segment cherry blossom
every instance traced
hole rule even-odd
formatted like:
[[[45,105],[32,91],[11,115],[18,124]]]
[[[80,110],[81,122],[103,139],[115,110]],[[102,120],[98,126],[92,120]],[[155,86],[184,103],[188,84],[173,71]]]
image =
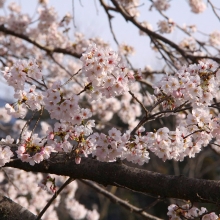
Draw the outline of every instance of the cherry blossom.
[[[209,41],[211,45],[215,46],[219,46],[220,44],[220,32],[219,31],[215,31],[211,33],[209,37]]]
[[[3,125],[13,121],[11,136],[6,136],[1,139],[0,156],[0,167],[14,159],[27,163],[34,166],[46,160],[49,164],[52,155],[58,155],[62,154],[79,164],[87,157],[91,157],[102,162],[113,162],[121,160],[141,165],[150,162],[150,157],[153,153],[163,161],[169,160],[182,161],[187,157],[193,158],[205,147],[210,146],[219,153],[220,139],[220,116],[218,112],[220,77],[220,69],[218,56],[211,51],[217,51],[220,44],[220,32],[216,30],[206,35],[202,41],[194,34],[202,33],[195,24],[178,25],[176,20],[172,20],[165,14],[171,6],[171,2],[166,0],[154,0],[150,2],[149,11],[155,8],[163,18],[157,22],[158,27],[155,31],[149,21],[137,20],[140,13],[141,2],[137,0],[129,0],[111,1],[108,6],[103,6],[107,13],[112,34],[114,30],[111,26],[112,13],[120,13],[125,19],[139,28],[139,34],[150,38],[150,47],[163,58],[164,66],[161,71],[155,71],[147,66],[143,71],[130,62],[130,55],[134,53],[134,47],[129,44],[119,42],[118,47],[115,51],[110,48],[110,44],[98,37],[87,38],[83,33],[76,32],[71,36],[71,27],[74,17],[69,12],[60,18],[55,8],[49,5],[47,0],[40,1],[35,14],[36,19],[23,12],[20,6],[16,3],[10,2],[7,7],[4,0],[0,2],[0,7],[7,11],[4,16],[0,16],[1,29],[0,44],[1,65],[5,67],[2,73],[8,85],[14,89],[14,102],[6,104],[4,109],[0,108],[0,119]],[[37,174],[35,178],[28,174],[8,169],[13,175],[19,184],[18,191],[12,186],[7,185],[3,190],[7,190],[12,199],[22,204],[34,213],[38,213],[44,207],[45,203],[57,189],[56,178],[63,182],[65,178],[49,176],[43,178],[42,174]],[[74,219],[82,219],[95,220],[99,219],[99,212],[95,209],[89,210],[74,198],[76,185],[72,187],[67,188],[64,203],[70,217]],[[188,204],[182,206],[173,204],[168,207],[168,215],[170,219],[218,219],[217,213],[208,212],[206,208],[197,208]],[[176,117],[175,127],[171,129],[160,123],[160,127],[149,128],[149,122],[169,116]],[[192,12],[198,14],[204,12],[207,7],[203,0],[188,0]],[[51,205],[43,219],[58,219],[55,209],[60,204],[60,195],[55,204]],[[186,35],[177,42],[172,42],[165,34],[173,33],[175,27],[179,29]],[[161,77],[154,77],[154,73],[166,73]],[[67,58],[65,54],[75,57],[78,61]],[[37,190],[31,188],[38,182]],[[209,1],[209,4],[215,12],[215,8]],[[125,124],[120,129],[118,124]],[[0,176],[2,183],[5,177]],[[47,122],[42,121],[46,118]]]
[[[206,6],[204,2],[202,1],[204,0],[189,0],[189,4],[191,8],[192,12],[197,13],[202,13],[206,8]]]
[[[213,212],[206,214],[204,214],[208,212],[206,208],[202,207],[201,210],[195,207],[189,207],[189,204],[184,205],[182,206],[178,206],[173,204],[168,207],[168,212],[167,214],[171,220],[182,219],[182,217],[192,219],[202,216],[201,220],[211,219],[209,220],[214,220],[218,219],[218,216]]]
[[[170,6],[169,1],[165,0],[154,0],[153,2],[153,6],[159,11],[166,11]]]

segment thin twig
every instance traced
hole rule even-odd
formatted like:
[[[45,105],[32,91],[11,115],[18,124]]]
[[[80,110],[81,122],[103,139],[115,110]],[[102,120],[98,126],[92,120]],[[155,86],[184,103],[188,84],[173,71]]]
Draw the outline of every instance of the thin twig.
[[[134,99],[141,105],[144,110],[146,114],[147,115],[148,115],[148,111],[142,102],[138,100],[138,99],[130,90],[129,92]]]
[[[188,53],[183,49],[177,45],[177,44],[161,35],[155,32],[150,30],[147,28],[142,26],[140,22],[138,22],[136,18],[128,14],[120,4],[119,1],[115,0],[111,0],[111,1],[117,10],[116,11],[122,15],[127,22],[130,21],[132,24],[145,33],[152,39],[152,38],[158,41],[156,42],[159,42],[160,41],[168,45],[174,49],[183,57],[188,61],[190,60],[192,62],[197,62],[199,58],[200,59],[211,59],[217,61],[215,62],[220,62],[220,58],[215,56],[199,56]],[[110,7],[109,10],[111,10]],[[114,10],[115,12],[115,9]]]
[[[111,20],[113,17],[109,12],[109,10],[107,6],[106,5],[103,0],[100,0],[100,2],[104,9],[108,17],[109,27],[112,34],[114,40],[117,45],[119,46],[119,44],[114,32],[113,29],[112,25]]]
[[[98,192],[103,195],[109,199],[113,202],[118,204],[132,212],[133,212],[140,215],[141,216],[145,219],[152,220],[161,220],[161,219],[155,216],[149,214],[142,209],[137,207],[122,199],[109,192],[101,187],[97,185],[97,184],[90,181],[84,180],[80,180],[80,181],[96,190]]]
[[[51,59],[62,69],[70,76],[71,76],[71,79],[74,79],[76,83],[80,85],[82,87],[83,87],[79,81],[75,78],[74,77],[77,73],[78,75],[79,70],[76,74],[73,75],[61,64],[55,60],[56,59],[52,56],[54,55],[50,55]]]
[[[89,90],[92,84],[91,82],[85,86],[83,90],[78,93],[77,95],[79,95],[87,90]]]
[[[210,0],[207,0],[209,4],[210,4],[213,11],[216,16],[219,20],[220,22],[220,16],[217,14],[216,9],[216,8]]]
[[[74,0],[72,0],[72,12],[73,18],[72,19],[73,27],[76,28],[75,17],[75,13]]]
[[[32,116],[29,120],[27,120],[21,131],[19,138],[19,142],[21,142],[22,136],[24,131],[28,124],[30,124],[30,123],[34,117],[37,111],[34,111],[33,115]]]
[[[41,118],[43,114],[44,108],[42,105],[41,108],[39,116],[37,120],[31,133],[31,137],[30,135],[31,138],[33,134]]]
[[[28,76],[26,77],[29,78],[40,85],[46,88],[47,88],[45,84],[40,82],[32,77]]]
[[[63,86],[69,83],[74,77],[75,76],[83,69],[79,69],[76,73],[71,76],[62,86]]]
[[[43,209],[39,214],[36,219],[36,220],[40,220],[40,219],[52,203],[61,192],[66,186],[74,180],[74,179],[70,177],[70,178],[67,179],[67,180],[59,189],[53,196],[46,205]]]

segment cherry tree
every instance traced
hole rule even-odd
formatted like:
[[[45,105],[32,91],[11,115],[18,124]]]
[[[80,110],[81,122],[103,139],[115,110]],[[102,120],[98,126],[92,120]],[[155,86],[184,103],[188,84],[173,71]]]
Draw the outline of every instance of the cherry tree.
[[[23,12],[21,6],[16,3],[1,0],[0,5],[3,15],[0,16],[0,52],[1,74],[3,82],[13,89],[15,101],[7,104],[0,109],[1,123],[0,160],[1,169],[0,178],[0,213],[1,219],[89,219],[93,220],[104,218],[101,214],[102,206],[89,209],[75,197],[75,192],[84,184],[143,219],[158,220],[165,215],[170,219],[219,219],[219,203],[220,199],[218,173],[220,138],[219,90],[220,84],[220,31],[214,30],[210,33],[199,30],[196,24],[179,24],[167,15],[173,1],[163,0],[140,1],[136,0],[101,0],[94,2],[98,10],[103,10],[108,20],[106,27],[110,30],[116,49],[105,40],[97,37],[88,38],[81,33],[74,31],[75,19],[73,11],[60,17],[56,9],[45,0],[39,1],[34,16]],[[141,38],[149,39],[149,48],[160,62],[154,69],[146,65],[143,69],[133,65],[131,57],[135,51],[134,46],[119,41],[113,23],[115,17],[120,17],[135,28]],[[107,186],[111,186],[141,193],[153,197],[154,201],[146,207],[140,207],[113,193]],[[188,13],[199,14],[206,12],[207,8],[212,10],[214,18],[220,20],[219,9],[211,0],[188,0]],[[150,21],[142,20],[140,10],[144,6],[147,13],[158,13],[157,27],[153,27]],[[169,35],[175,31],[180,32],[182,37],[175,42]],[[157,169],[159,164],[175,171],[171,173]],[[164,213],[157,207],[157,203],[164,203],[167,208]],[[202,176],[216,169],[216,174],[208,179]],[[206,157],[216,158],[215,162],[204,165]]]

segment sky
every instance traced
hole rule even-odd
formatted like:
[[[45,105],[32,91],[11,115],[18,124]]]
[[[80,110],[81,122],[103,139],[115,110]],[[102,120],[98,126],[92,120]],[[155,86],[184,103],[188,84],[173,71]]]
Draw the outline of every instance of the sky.
[[[49,0],[49,4],[54,7],[55,7],[59,14],[60,19],[68,12],[72,14],[74,11],[74,18],[76,26],[72,25],[74,31],[82,32],[87,37],[100,37],[109,43],[113,49],[117,49],[109,28],[107,17],[98,0],[64,0],[66,1],[58,0]],[[149,65],[156,68],[161,66],[161,62],[157,59],[157,55],[153,52],[151,50],[149,46],[149,40],[147,36],[140,36],[137,29],[131,23],[127,22],[120,16],[113,12],[114,19],[112,19],[114,31],[119,42],[128,44],[134,46],[136,52],[135,55],[130,57],[131,62],[135,68],[143,68],[147,65]],[[186,0],[170,0],[171,7],[164,13],[179,25],[187,24],[189,25],[196,24],[199,30],[205,33],[210,33],[215,30],[220,30],[219,20],[214,15],[210,6],[202,14],[195,14],[190,12],[190,8]],[[147,0],[140,1],[141,5],[139,8],[140,14],[139,21],[146,21],[152,24],[154,30],[157,30],[157,24],[158,20],[164,20],[155,9],[149,10],[151,3]],[[32,14],[36,14],[37,0],[14,0],[19,4],[20,4],[24,12]],[[166,34],[163,36],[167,37],[173,41],[177,42],[182,38],[183,34],[179,31],[174,31],[173,33],[168,35]],[[212,0],[213,4],[220,7],[220,3],[219,0]],[[199,33],[197,36],[202,40],[208,39]],[[0,97],[6,95],[1,92]]]
[[[76,27],[74,29],[83,33],[88,37],[98,36],[109,42],[113,49],[116,49],[116,45],[110,32],[107,17],[98,0],[67,0],[63,1],[59,0],[49,0],[49,4],[58,10],[60,17],[69,11],[72,15],[73,10]],[[130,44],[135,47],[136,53],[131,59],[136,68],[142,68],[147,65],[155,65],[159,62],[155,57],[155,53],[152,53],[149,49],[149,40],[147,36],[140,37],[137,29],[132,24],[128,23],[120,16],[112,12],[113,18],[113,28],[119,42]],[[199,30],[208,33],[220,29],[219,20],[214,16],[210,5],[202,14],[195,14],[190,12],[190,8],[186,0],[172,0],[170,2],[171,6],[165,13],[174,21],[180,25],[187,24],[196,24]],[[139,21],[147,21],[152,24],[154,30],[157,30],[157,24],[158,20],[164,20],[155,9],[149,10],[151,3],[147,0],[140,1],[140,8],[139,6],[140,14]],[[16,0],[26,12],[32,12],[36,9],[37,1],[35,0]],[[178,31],[174,31],[172,34],[166,35],[170,40],[178,41],[183,35]],[[220,6],[219,0],[212,0],[213,4],[217,6]],[[204,39],[204,36],[200,35],[200,39]]]

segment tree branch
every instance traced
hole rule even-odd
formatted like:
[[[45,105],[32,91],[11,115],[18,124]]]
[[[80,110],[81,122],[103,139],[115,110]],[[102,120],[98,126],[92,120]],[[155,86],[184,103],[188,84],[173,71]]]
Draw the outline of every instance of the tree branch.
[[[109,163],[105,162],[101,162],[90,158],[82,158],[81,164],[77,165],[73,159],[69,159],[65,154],[60,154],[52,160],[54,161],[44,161],[39,164],[32,166],[17,159],[6,164],[5,166],[17,168],[27,171],[40,172],[68,176],[75,179],[86,179],[94,181],[105,186],[110,185],[114,185],[126,188],[140,192],[150,194],[162,198],[175,198],[189,200],[192,202],[205,202],[218,204],[220,200],[220,181],[188,178],[184,176],[178,176],[166,175],[141,169],[130,167],[120,163],[116,162]]]
[[[23,34],[17,33],[11,30],[6,28],[4,25],[0,25],[0,32],[5,33],[7,35],[11,35],[17,37],[26,41],[32,44],[42,50],[48,53],[49,54],[57,53],[61,53],[65,54],[70,55],[76,58],[80,58],[81,56],[81,54],[74,53],[65,49],[66,48],[49,48],[40,44],[37,42],[31,39],[27,36]]]
[[[135,17],[130,16],[129,14],[125,12],[123,8],[119,3],[117,0],[111,0],[111,1],[119,13],[123,16],[126,21],[129,21],[142,31],[148,35],[151,38],[159,40],[170,46],[170,47],[174,49],[183,57],[187,60],[189,60],[194,63],[201,59],[211,59],[217,62],[220,62],[220,58],[219,58],[215,56],[195,56],[191,54],[190,54],[185,51],[172,41],[153,31],[149,30],[149,29],[142,26],[135,18]],[[111,10],[110,8],[109,10]]]
[[[18,204],[14,202],[10,199],[2,195],[0,195],[0,219],[3,220],[35,220],[36,218],[36,216],[32,213],[23,207]]]
[[[74,179],[70,178],[68,179],[67,180],[62,186],[61,186],[57,192],[55,192],[51,199],[50,199],[46,205],[41,211],[37,217],[36,220],[40,220],[41,218],[49,207],[61,192],[67,185],[71,183]]]
[[[129,202],[122,199],[118,197],[113,194],[102,188],[96,184],[92,182],[84,180],[82,180],[80,181],[87,185],[91,187],[97,191],[99,193],[103,195],[109,199],[113,202],[118,204],[132,212],[138,214],[144,218],[142,219],[153,220],[163,220],[154,216],[149,214],[142,209],[135,206],[129,203]]]

